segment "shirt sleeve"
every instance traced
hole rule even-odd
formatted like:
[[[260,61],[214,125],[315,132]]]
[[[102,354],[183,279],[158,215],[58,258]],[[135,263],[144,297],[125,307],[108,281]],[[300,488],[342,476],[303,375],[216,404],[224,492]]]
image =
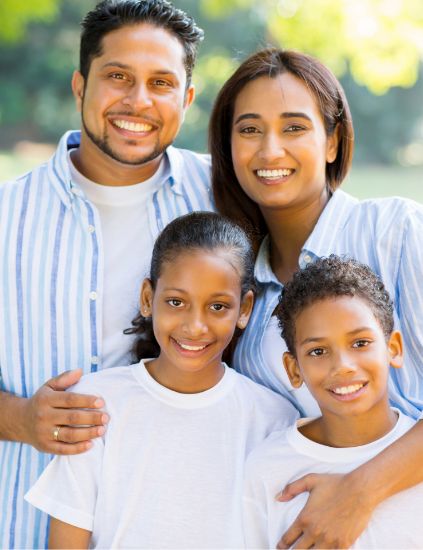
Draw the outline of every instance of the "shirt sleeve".
[[[79,455],[65,456],[56,456],[44,471],[33,487],[25,494],[25,500],[47,514],[69,524],[89,531],[93,531],[94,513],[97,497],[104,445],[102,438],[98,438],[93,441],[93,447],[88,451]]]

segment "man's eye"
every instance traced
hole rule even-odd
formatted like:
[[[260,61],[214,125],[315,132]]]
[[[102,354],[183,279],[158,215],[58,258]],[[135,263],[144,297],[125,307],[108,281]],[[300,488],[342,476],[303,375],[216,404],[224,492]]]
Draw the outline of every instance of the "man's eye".
[[[125,80],[126,78],[124,74],[120,73],[113,73],[109,75],[112,79],[119,80]]]
[[[170,306],[176,308],[180,308],[183,304],[184,303],[180,300],[176,299],[171,299],[167,300],[167,302]]]
[[[170,81],[169,83],[168,81],[161,79],[157,79],[154,81],[154,85],[160,87],[171,87]]]
[[[315,348],[310,351],[309,350],[309,355],[312,356],[321,356],[325,354],[326,353],[324,349],[325,348]]]

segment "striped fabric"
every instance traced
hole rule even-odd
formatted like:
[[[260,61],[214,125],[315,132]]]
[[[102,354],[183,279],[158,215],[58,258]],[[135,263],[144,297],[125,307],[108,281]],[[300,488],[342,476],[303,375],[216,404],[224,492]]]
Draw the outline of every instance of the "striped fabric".
[[[402,369],[391,369],[389,390],[392,405],[415,418],[421,417],[423,409],[423,293],[422,289],[423,273],[423,206],[412,201],[399,198],[368,200],[361,202],[338,189],[328,203],[301,252],[299,264],[301,268],[316,259],[333,253],[353,258],[368,265],[381,277],[395,304],[395,326],[403,332],[405,351],[405,363]],[[259,292],[251,319],[238,345],[235,355],[235,368],[243,374],[285,396],[302,412],[290,389],[284,384],[281,374],[283,368],[282,359],[278,367],[266,365],[263,356],[263,337],[270,318],[277,304],[282,285],[273,274],[269,262],[269,242],[267,237],[262,244],[256,264],[255,274],[259,284]]]
[[[0,185],[0,389],[21,396],[30,396],[48,379],[66,370],[81,367],[86,373],[97,369],[101,352],[103,253],[98,213],[71,181],[67,159],[67,149],[79,146],[80,132],[69,132],[62,139],[52,160],[16,181]],[[0,548],[38,548],[46,546],[47,517],[23,501],[23,495],[35,481],[50,459],[49,455],[38,453],[31,446],[2,441],[0,445]],[[193,210],[212,210],[209,177],[209,157],[170,147],[167,151],[170,167],[170,176],[157,191],[149,208],[149,223],[154,236],[175,217]]]

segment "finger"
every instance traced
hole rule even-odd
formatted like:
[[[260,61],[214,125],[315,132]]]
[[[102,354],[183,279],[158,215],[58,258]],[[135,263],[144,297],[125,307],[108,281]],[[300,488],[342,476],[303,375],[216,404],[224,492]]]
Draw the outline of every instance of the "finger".
[[[90,411],[75,409],[56,409],[54,414],[51,418],[53,425],[72,427],[79,428],[97,426],[103,426],[109,422],[109,416],[102,411]]]
[[[50,393],[49,398],[49,403],[52,408],[75,409],[89,409],[93,408],[97,409],[105,406],[104,400],[100,397],[93,395],[89,395],[60,391],[55,391]]]
[[[48,451],[50,453],[58,455],[73,455],[80,454],[89,450],[94,444],[90,441],[84,441],[78,443],[72,444],[60,442],[54,442],[50,447]]]
[[[65,426],[61,426],[57,437],[57,441],[61,443],[67,443],[74,444],[91,440],[95,438],[100,437],[105,434],[106,428],[103,426],[98,427],[82,428],[70,428]]]
[[[276,501],[283,502],[289,501],[298,495],[304,492],[309,492],[314,485],[316,476],[313,474],[309,474],[300,478],[293,482],[286,485],[283,490],[278,493],[275,497]]]
[[[281,550],[284,549],[284,550],[289,548],[301,537],[303,533],[302,528],[299,527],[296,520],[291,526],[284,534],[278,543],[277,548]]]
[[[311,537],[306,534],[304,534],[300,537],[299,537],[292,548],[295,549],[306,549],[313,548],[314,546],[314,542],[315,542]]]
[[[67,371],[47,381],[46,384],[48,386],[52,389],[56,391],[62,391],[77,383],[80,379],[82,375],[82,369],[77,369],[73,370]]]

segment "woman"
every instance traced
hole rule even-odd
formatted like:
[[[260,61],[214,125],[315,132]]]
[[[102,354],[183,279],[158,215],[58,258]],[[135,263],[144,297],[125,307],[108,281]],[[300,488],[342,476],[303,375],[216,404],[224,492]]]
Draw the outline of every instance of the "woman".
[[[316,404],[306,389],[294,390],[289,384],[280,360],[285,348],[273,313],[283,286],[297,269],[318,258],[332,253],[349,256],[367,264],[381,276],[395,303],[395,323],[405,336],[406,368],[391,374],[390,395],[392,403],[408,414],[420,418],[423,408],[423,296],[419,288],[423,272],[423,255],[419,241],[423,232],[423,208],[412,201],[396,198],[360,202],[338,189],[351,167],[353,147],[353,128],[348,104],[341,86],[331,72],[318,61],[304,54],[270,48],[254,54],[242,64],[224,86],[217,98],[210,122],[210,146],[213,162],[212,177],[215,200],[219,210],[252,231],[258,250],[256,273],[259,287],[256,304],[249,326],[237,346],[233,362],[238,370],[287,397],[305,415],[316,415]],[[357,538],[377,503],[398,491],[423,480],[423,423],[419,422],[411,432],[372,461],[348,475],[335,478],[307,477],[291,485],[284,497],[311,490],[308,504],[284,538],[282,548],[296,541],[301,547],[348,546]]]

